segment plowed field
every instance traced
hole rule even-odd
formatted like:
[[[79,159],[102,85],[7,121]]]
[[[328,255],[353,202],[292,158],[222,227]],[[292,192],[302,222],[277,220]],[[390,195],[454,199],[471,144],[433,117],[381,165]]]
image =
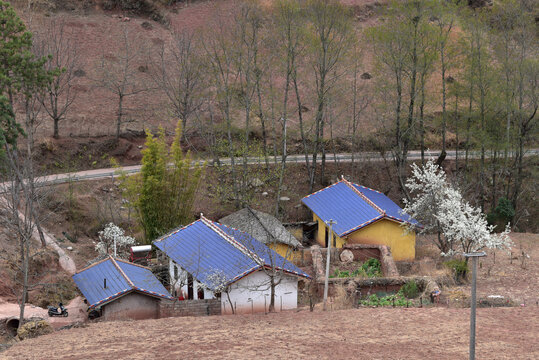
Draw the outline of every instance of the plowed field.
[[[310,313],[306,311],[266,315],[234,316],[219,316],[199,318],[174,318],[133,322],[113,322],[92,324],[87,327],[67,330],[18,343],[0,357],[19,359],[233,359],[466,359],[468,353],[469,309],[445,308],[416,308],[412,309],[372,308]],[[535,305],[527,307],[509,308],[478,308],[477,347],[477,359],[539,359],[539,309]]]

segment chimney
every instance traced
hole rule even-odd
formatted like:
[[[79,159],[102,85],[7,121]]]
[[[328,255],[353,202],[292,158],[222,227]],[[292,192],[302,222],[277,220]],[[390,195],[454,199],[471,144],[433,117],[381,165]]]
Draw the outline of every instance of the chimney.
[[[103,283],[104,285],[103,286],[106,290],[107,286],[107,280],[105,277]]]

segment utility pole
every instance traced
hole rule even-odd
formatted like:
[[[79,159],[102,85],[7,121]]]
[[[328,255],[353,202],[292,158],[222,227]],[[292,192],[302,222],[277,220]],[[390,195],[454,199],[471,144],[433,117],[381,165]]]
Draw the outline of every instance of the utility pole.
[[[327,309],[328,283],[329,275],[330,264],[331,250],[331,246],[333,238],[333,235],[332,226],[337,223],[332,219],[331,219],[325,224],[329,225],[329,229],[328,242],[326,258],[326,269],[325,280],[324,291],[323,310],[326,311]]]
[[[469,360],[475,360],[475,341],[476,319],[476,290],[477,268],[477,258],[486,256],[486,252],[477,252],[475,253],[465,253],[464,256],[468,258],[472,258],[472,278],[471,301],[470,324],[470,332],[469,355]]]

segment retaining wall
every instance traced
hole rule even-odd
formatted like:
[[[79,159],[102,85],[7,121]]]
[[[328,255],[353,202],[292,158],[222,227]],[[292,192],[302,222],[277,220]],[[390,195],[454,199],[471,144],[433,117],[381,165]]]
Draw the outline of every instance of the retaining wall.
[[[205,299],[203,300],[193,300],[175,301],[161,300],[159,306],[159,318],[170,317],[200,316],[221,315],[221,299]]]

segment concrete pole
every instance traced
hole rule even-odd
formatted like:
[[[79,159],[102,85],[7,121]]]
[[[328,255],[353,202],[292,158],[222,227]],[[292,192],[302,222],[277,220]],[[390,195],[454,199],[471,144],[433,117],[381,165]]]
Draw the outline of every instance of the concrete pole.
[[[327,309],[327,305],[328,287],[329,271],[330,267],[331,247],[333,236],[332,226],[337,223],[334,220],[330,219],[326,224],[330,225],[329,226],[328,244],[326,258],[326,267],[325,280],[324,289],[323,310],[326,311]]]
[[[477,268],[477,258],[475,255],[472,259],[472,278],[471,301],[470,324],[470,337],[469,352],[469,356],[470,360],[475,360],[475,349],[476,315],[476,284],[477,274],[476,276]]]
[[[478,252],[474,253],[465,253],[464,256],[468,258],[472,258],[472,277],[471,300],[470,323],[470,331],[469,354],[469,360],[475,360],[475,349],[476,327],[476,293],[477,271],[477,261],[478,257],[482,257],[486,256],[486,252]]]

